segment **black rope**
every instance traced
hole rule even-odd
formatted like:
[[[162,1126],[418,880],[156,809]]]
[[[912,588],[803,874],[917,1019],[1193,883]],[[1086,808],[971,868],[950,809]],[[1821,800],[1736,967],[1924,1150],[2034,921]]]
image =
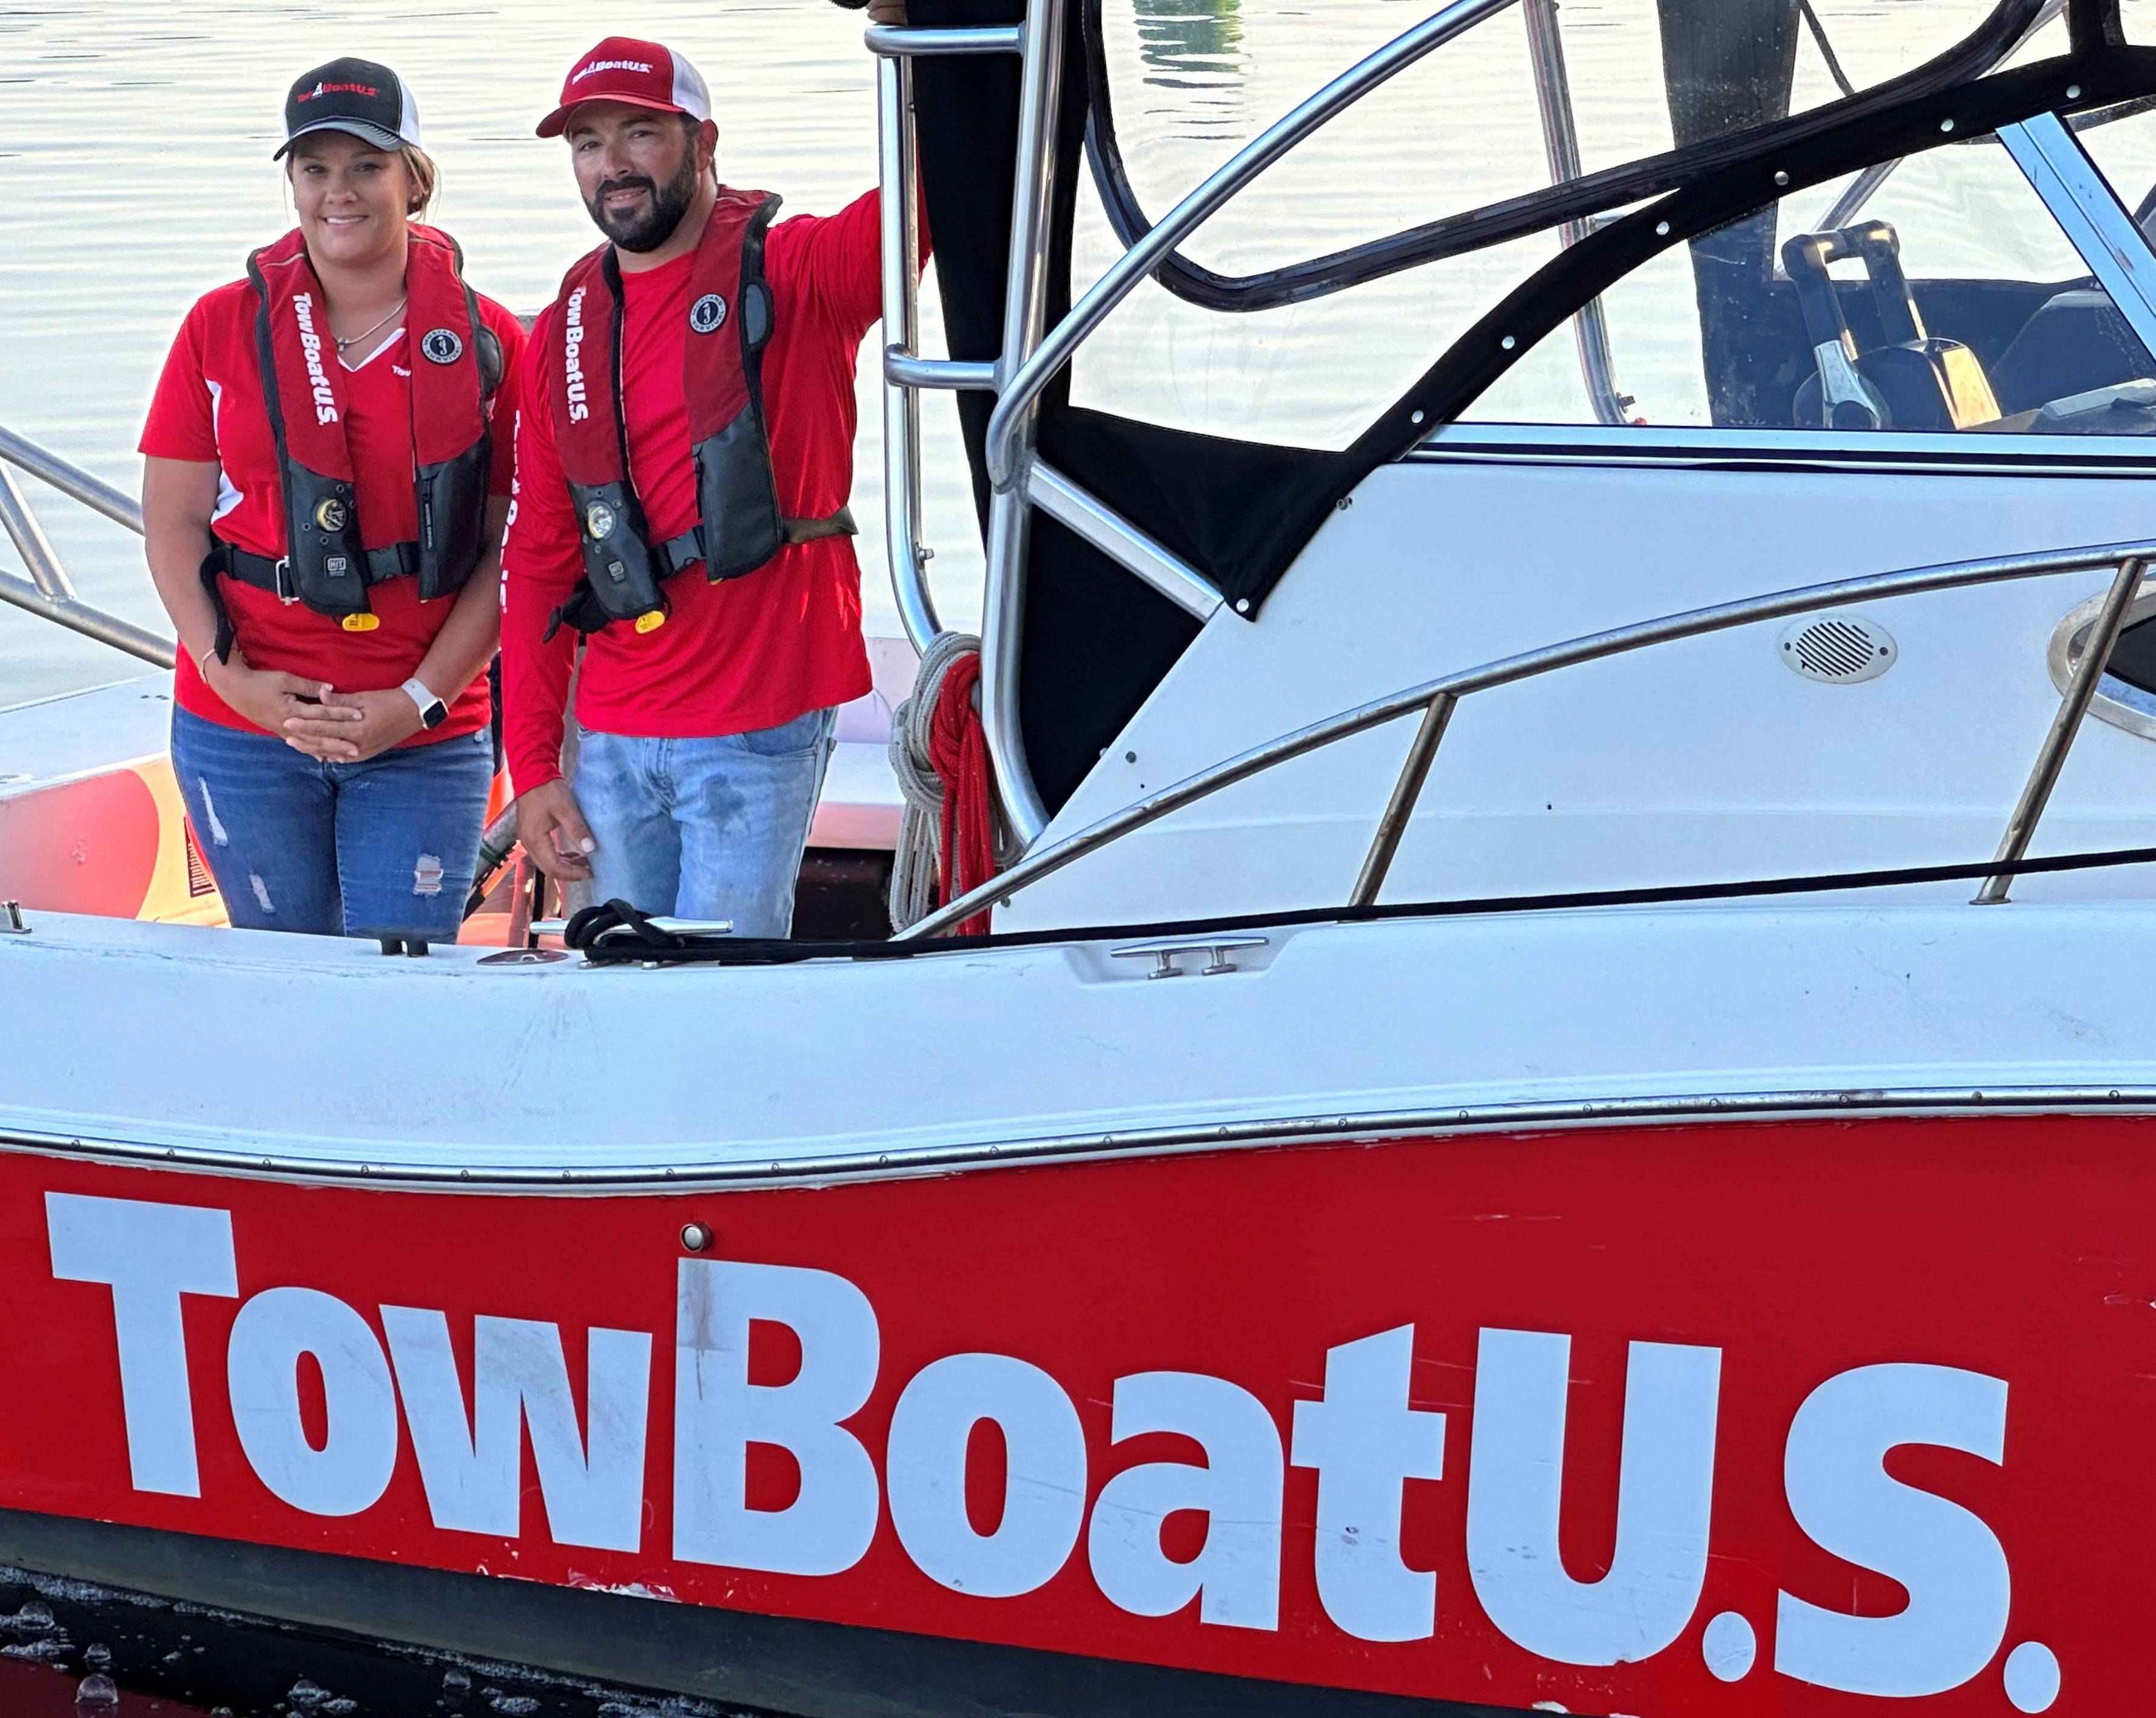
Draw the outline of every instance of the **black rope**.
[[[2156,846],[1986,863],[1892,868],[1743,881],[1317,909],[901,942],[834,942],[666,937],[642,926],[637,941],[592,945],[571,937],[594,964],[634,961],[660,964],[782,964],[819,959],[889,959],[1075,943],[1188,939],[1322,923],[1355,923],[1640,905],[1665,905],[2030,876],[2156,863]],[[643,919],[633,911],[593,910],[593,929]]]

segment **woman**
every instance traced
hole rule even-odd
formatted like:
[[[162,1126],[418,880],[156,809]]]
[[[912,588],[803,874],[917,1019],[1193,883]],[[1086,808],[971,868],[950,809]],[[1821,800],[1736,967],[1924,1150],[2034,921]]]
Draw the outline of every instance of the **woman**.
[[[306,74],[287,97],[284,157],[300,224],[249,260],[248,277],[205,296],[188,315],[162,372],[143,437],[143,505],[149,568],[180,638],[172,755],[192,823],[235,926],[416,940],[454,939],[475,865],[492,769],[485,668],[497,646],[500,541],[507,511],[521,327],[511,313],[465,286],[454,242],[416,223],[435,186],[409,94],[388,67],[346,58]]]

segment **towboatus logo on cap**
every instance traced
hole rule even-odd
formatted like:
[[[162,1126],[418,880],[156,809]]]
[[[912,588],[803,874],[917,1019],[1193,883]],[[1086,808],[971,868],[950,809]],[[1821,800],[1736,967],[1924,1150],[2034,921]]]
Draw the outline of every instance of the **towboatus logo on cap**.
[[[326,131],[338,131],[358,136],[376,148],[391,150],[421,143],[417,107],[410,91],[390,68],[369,60],[345,56],[305,73],[290,89],[284,108],[285,140],[275,154],[281,158],[304,136]]]
[[[613,36],[598,43],[576,62],[564,80],[557,107],[536,126],[537,135],[546,138],[562,134],[575,108],[587,102],[609,101],[685,115],[701,122],[711,117],[709,94],[703,79],[686,58],[655,42]]]

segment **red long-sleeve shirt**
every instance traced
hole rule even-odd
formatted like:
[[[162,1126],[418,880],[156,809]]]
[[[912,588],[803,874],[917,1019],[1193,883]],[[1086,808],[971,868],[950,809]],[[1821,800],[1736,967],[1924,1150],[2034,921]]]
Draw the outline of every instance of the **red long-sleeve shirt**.
[[[852,541],[841,537],[792,545],[751,575],[713,585],[695,567],[667,582],[671,617],[649,634],[612,625],[590,639],[576,692],[576,719],[592,730],[637,738],[712,737],[768,728],[865,694],[871,682],[860,627],[860,568]],[[880,316],[878,196],[870,192],[832,217],[799,216],[772,227],[764,265],[774,300],[773,332],[762,358],[767,418],[781,509],[788,518],[830,516],[849,498],[857,414],[854,375],[859,342]],[[516,500],[505,548],[503,654],[507,761],[519,793],[556,779],[577,635],[567,628],[542,644],[547,621],[583,576],[578,527],[560,461],[548,390],[557,347],[551,307],[531,331],[516,444]],[[693,254],[650,271],[623,274],[623,396],[631,473],[655,546],[684,532],[698,521],[683,373]]]

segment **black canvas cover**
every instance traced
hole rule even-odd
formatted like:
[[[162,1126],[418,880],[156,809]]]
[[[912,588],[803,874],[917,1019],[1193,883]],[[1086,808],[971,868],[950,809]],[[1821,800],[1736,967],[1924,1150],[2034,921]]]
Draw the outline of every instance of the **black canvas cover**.
[[[1050,462],[1195,565],[1253,617],[1285,564],[1278,547],[1297,519],[1327,507],[1345,456],[1203,436],[1070,407],[1067,373],[1044,399],[1040,443]],[[1198,631],[1194,619],[1058,524],[1035,512],[1019,674],[1024,741],[1037,787],[1051,811],[1063,804]],[[1000,355],[1017,136],[1019,69],[1014,55],[926,58],[916,62],[916,107],[921,161],[951,357],[990,361]],[[1070,304],[1070,240],[1087,113],[1079,8],[1072,7],[1058,142],[1049,307],[1051,326]],[[1024,0],[911,0],[909,18],[915,25],[986,26],[1022,22]],[[983,447],[991,398],[971,393],[959,396],[960,415],[984,528],[987,498]]]

